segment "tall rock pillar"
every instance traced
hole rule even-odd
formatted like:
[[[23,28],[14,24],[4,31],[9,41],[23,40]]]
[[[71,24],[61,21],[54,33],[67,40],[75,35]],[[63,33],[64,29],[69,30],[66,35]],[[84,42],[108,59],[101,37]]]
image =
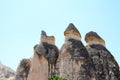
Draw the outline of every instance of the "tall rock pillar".
[[[91,57],[94,63],[96,70],[96,74],[98,78],[98,80],[118,80],[119,74],[119,67],[116,61],[110,52],[106,49],[105,45],[105,41],[95,32],[91,31],[92,32],[88,32],[85,37],[85,42],[86,40],[87,46],[86,46],[88,53],[89,51],[89,54]]]
[[[64,32],[65,37],[65,41],[63,45],[60,50],[59,59],[58,57],[59,72],[59,76],[60,76],[67,79],[68,80],[96,80],[94,73],[94,66],[92,61],[88,54],[87,50],[86,49],[81,41],[81,36],[79,32],[75,26],[71,23],[70,23],[66,30]]]
[[[42,31],[41,36],[41,42],[38,44],[34,46],[34,55],[31,62],[31,66],[28,77],[28,80],[48,80],[48,76],[49,77],[53,74],[55,74],[55,67],[56,61],[58,57],[58,53],[59,53],[58,49],[55,45],[55,40],[54,36],[47,36],[46,32],[44,31]]]

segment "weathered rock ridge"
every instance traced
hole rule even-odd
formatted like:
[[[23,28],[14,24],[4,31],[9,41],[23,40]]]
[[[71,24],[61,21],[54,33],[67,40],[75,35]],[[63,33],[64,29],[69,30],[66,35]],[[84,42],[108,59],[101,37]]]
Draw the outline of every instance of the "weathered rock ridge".
[[[14,79],[15,75],[15,71],[13,70],[9,67],[5,65],[0,62],[0,80],[3,80]]]
[[[68,80],[120,80],[120,74],[119,67],[116,61],[113,56],[110,52],[105,46],[105,42],[97,33],[92,31],[87,33],[85,36],[85,40],[87,44],[85,47],[81,40],[81,35],[77,28],[73,25],[75,24],[70,23],[64,32],[65,40],[65,41],[60,50],[59,50],[55,44],[55,37],[53,36],[48,36],[45,31],[43,31],[41,32],[40,43],[34,46],[34,52],[33,57],[32,57],[29,59],[23,59],[18,66],[16,76],[16,80],[48,80],[48,78],[54,75],[56,75],[67,79]]]

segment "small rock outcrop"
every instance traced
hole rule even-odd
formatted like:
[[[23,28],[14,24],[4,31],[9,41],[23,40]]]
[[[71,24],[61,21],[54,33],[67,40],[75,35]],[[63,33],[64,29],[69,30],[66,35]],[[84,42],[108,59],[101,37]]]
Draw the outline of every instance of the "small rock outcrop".
[[[15,79],[18,80],[26,80],[27,79],[30,68],[31,60],[29,59],[22,59],[19,64],[17,68],[16,75]]]
[[[85,41],[86,41],[88,45],[86,46],[87,50],[89,53],[89,54],[93,60],[95,66],[96,72],[96,74],[98,78],[98,80],[118,80],[119,74],[119,67],[116,61],[110,52],[106,49],[105,45],[105,41],[95,32],[91,31],[92,32],[87,33],[85,37]]]
[[[59,58],[58,59],[59,75],[60,76],[67,79],[68,80],[96,80],[96,78],[94,74],[95,69],[91,58],[90,58],[88,53],[85,47],[81,41],[81,36],[79,32],[75,26],[74,26],[71,22],[67,28],[64,33],[65,37],[65,41],[61,49],[60,50]]]

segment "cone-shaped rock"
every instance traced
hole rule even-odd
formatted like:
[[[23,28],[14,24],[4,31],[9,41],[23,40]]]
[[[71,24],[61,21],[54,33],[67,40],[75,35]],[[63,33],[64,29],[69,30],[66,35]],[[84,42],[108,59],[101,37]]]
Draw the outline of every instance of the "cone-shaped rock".
[[[90,32],[86,34],[85,39],[85,41],[89,44],[99,44],[97,43],[104,45],[105,45],[105,41],[95,32],[91,31]]]
[[[95,69],[91,58],[90,58],[86,49],[80,39],[80,37],[81,37],[79,32],[76,27],[72,24],[70,23],[68,27],[67,28],[64,33],[65,37],[66,40],[61,49],[60,52],[58,60],[58,64],[57,64],[59,68],[59,76],[60,76],[67,79],[68,80],[90,80],[95,79],[94,73],[94,69]]]
[[[70,23],[66,29],[64,33],[64,35],[71,34],[73,34],[77,36],[81,37],[81,35],[78,30],[74,25],[75,24]]]
[[[89,54],[93,60],[95,66],[96,72],[96,74],[98,78],[98,80],[118,80],[119,74],[119,67],[116,61],[112,55],[106,48],[104,45],[105,43],[103,39],[95,32],[90,32],[86,34],[85,39],[88,44],[86,47]],[[91,43],[89,45],[89,42],[93,42]]]
[[[74,25],[75,24],[70,23],[64,32],[65,37],[65,41],[66,41],[70,38],[74,38],[80,40],[81,39],[81,35],[78,30]]]

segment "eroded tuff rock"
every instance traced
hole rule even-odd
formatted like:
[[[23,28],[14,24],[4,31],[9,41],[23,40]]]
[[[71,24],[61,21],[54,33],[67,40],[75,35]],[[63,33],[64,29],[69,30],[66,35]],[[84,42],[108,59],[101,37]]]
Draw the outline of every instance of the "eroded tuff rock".
[[[56,45],[55,44],[55,40],[54,36],[47,36],[46,32],[44,31],[41,32],[40,43],[34,46],[34,53],[32,58],[30,59],[23,59],[20,63],[18,67],[16,76],[16,80],[48,80],[48,78],[55,74],[68,80],[120,80],[120,74],[119,67],[117,63],[112,55],[107,49],[105,46],[105,42],[97,33],[92,31],[86,34],[85,39],[86,43],[87,41],[87,46],[85,47],[81,41],[81,35],[75,26],[71,23],[70,23],[66,30],[64,32],[65,37],[65,41],[60,50],[60,52],[58,49]]]
[[[48,69],[47,71],[48,67],[48,63],[46,59],[43,55],[38,53],[35,48],[33,57],[31,61],[31,65],[30,70],[28,76],[28,80],[47,80],[48,78]]]
[[[57,74],[55,73],[55,69],[56,69],[56,62],[58,58],[58,55],[59,55],[59,50],[58,49],[57,46],[55,46],[55,39],[54,36],[48,36],[46,34],[44,31],[42,31],[42,34],[46,36],[42,36],[41,42],[42,41],[42,44],[45,49],[45,52],[43,54],[44,55],[48,62],[48,67],[50,68],[48,70],[49,70],[49,76],[55,75],[54,74]],[[44,40],[45,38],[44,37],[46,37],[46,40]],[[43,39],[43,40],[42,40]]]
[[[28,76],[29,71],[31,62],[30,59],[22,59],[19,64],[17,68],[15,80],[26,80]]]
[[[28,78],[28,80],[48,80],[48,76],[49,77],[54,74],[55,74],[55,70],[56,66],[55,63],[56,65],[56,59],[57,61],[59,51],[57,47],[55,45],[55,40],[54,36],[47,36],[45,32],[43,31],[42,30],[41,36],[41,40],[40,44],[35,45],[34,48],[34,55],[32,59],[31,66]]]
[[[75,26],[71,23],[70,23],[68,27],[65,31],[64,33],[65,37],[65,42],[62,47],[60,51],[60,52],[57,65],[59,68],[59,76],[60,76],[67,79],[68,80],[96,80],[96,77],[94,73],[95,69],[94,65],[93,64],[92,59],[90,58],[86,49],[82,43],[81,40],[81,36],[79,32]]]
[[[110,52],[106,49],[105,45],[105,41],[95,32],[91,31],[92,32],[87,33],[85,37],[85,41],[89,44],[86,46],[88,53],[89,51],[89,55],[92,57],[95,67],[96,71],[96,74],[98,78],[98,80],[118,80],[119,74],[119,67],[116,61]]]

